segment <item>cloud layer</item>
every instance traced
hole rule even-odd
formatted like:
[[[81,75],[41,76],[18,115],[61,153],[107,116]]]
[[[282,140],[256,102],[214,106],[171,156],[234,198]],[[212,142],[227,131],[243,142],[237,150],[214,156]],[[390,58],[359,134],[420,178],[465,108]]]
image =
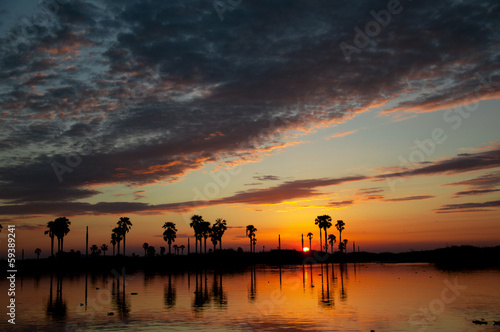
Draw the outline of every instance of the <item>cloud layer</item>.
[[[500,70],[498,20],[499,8],[495,1],[484,1],[479,4],[450,1],[437,3],[426,1],[402,3],[403,10],[348,64],[339,46],[341,42],[354,43],[355,27],[363,27],[372,19],[369,12],[384,9],[373,2],[321,1],[317,2],[264,0],[244,2],[220,20],[210,1],[181,1],[153,2],[141,1],[101,2],[75,0],[62,7],[49,25],[35,26],[34,35],[19,49],[12,46],[25,37],[21,24],[11,27],[12,33],[2,37],[0,75],[2,118],[0,177],[2,214],[121,213],[185,208],[187,203],[154,206],[144,203],[84,203],[80,202],[101,193],[100,187],[112,184],[142,185],[179,180],[182,176],[209,163],[222,166],[260,160],[262,154],[297,143],[286,138],[286,132],[296,129],[303,131],[340,122],[374,106],[384,107],[392,113],[429,111],[497,96],[500,90],[494,79]],[[316,188],[365,179],[360,176],[341,179],[318,179],[286,181],[274,187],[243,191],[205,204],[269,204],[318,195]],[[500,167],[499,149],[475,154],[466,154],[413,170],[381,175],[390,177],[459,172]],[[261,181],[280,179],[265,175],[256,178]]]

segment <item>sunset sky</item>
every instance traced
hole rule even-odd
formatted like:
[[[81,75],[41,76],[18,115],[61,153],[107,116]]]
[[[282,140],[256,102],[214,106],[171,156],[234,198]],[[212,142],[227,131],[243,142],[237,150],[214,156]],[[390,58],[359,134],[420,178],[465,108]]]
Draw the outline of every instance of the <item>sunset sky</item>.
[[[319,215],[327,214],[346,223],[342,236],[367,251],[406,251],[465,244],[484,246],[500,245],[500,5],[495,1],[279,1],[275,0],[167,1],[113,1],[53,0],[45,2],[8,0],[0,2],[0,156],[0,221],[4,248],[7,224],[16,224],[18,250],[24,247],[27,257],[39,246],[45,258],[50,252],[50,239],[43,234],[48,221],[63,215],[71,220],[71,230],[64,241],[65,249],[85,250],[85,227],[89,226],[89,244],[109,243],[111,231],[120,217],[128,216],[134,225],[127,237],[127,253],[143,254],[142,243],[167,247],[162,237],[162,223],[172,220],[178,227],[177,245],[195,245],[188,219],[196,213],[213,223],[217,217],[226,219],[229,227],[222,240],[223,248],[250,248],[244,227],[252,223],[257,229],[257,250],[276,248],[279,233],[284,248],[300,249],[301,234],[314,233],[313,250],[319,246],[319,232],[313,221]],[[339,234],[332,226],[328,233]]]

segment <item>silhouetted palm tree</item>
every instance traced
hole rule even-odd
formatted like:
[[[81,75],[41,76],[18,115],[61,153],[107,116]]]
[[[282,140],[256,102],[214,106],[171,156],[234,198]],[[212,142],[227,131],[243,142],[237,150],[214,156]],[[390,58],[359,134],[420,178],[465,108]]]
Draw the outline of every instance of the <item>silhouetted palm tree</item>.
[[[210,230],[210,235],[211,241],[213,245],[213,250],[215,253],[217,243],[218,243],[217,239],[217,235],[214,229],[212,227]]]
[[[163,226],[161,227],[166,230],[163,233],[163,239],[168,243],[169,247],[169,254],[171,254],[171,246],[172,242],[175,242],[176,234],[177,231],[175,223],[171,222],[165,222]]]
[[[44,234],[49,236],[51,240],[51,257],[54,257],[54,236],[55,238],[54,232],[55,224],[54,226],[54,221],[49,221],[47,224],[48,231],[47,229],[44,233]]]
[[[333,246],[335,242],[336,244],[336,239],[335,235],[331,234],[328,236],[328,240],[330,244],[331,248],[331,252],[333,255]]]
[[[147,254],[147,250],[149,246],[149,245],[148,243],[144,243],[142,246],[143,250],[144,248],[145,254],[145,258]]]
[[[253,246],[253,239],[257,230],[253,225],[247,225],[246,230],[246,236],[248,236],[250,240],[250,252],[253,252],[252,248]]]
[[[206,221],[202,221],[200,225],[200,234],[202,238],[203,236],[204,242],[204,252],[206,255],[207,251],[206,244],[207,239],[209,236],[211,231],[210,222]],[[201,250],[201,239],[200,241],[200,252]]]
[[[343,243],[342,240],[342,232],[345,228],[345,222],[344,224],[343,220],[337,220],[337,223],[335,225],[336,229],[339,231],[339,248],[342,254],[343,250],[342,248],[341,250],[341,246],[340,244]]]
[[[215,223],[212,227],[212,232],[215,232],[217,241],[218,241],[220,250],[222,250],[221,244],[221,240],[223,235],[227,228],[227,221],[221,218],[217,218],[219,219],[216,219]],[[215,247],[214,250],[215,252]]]
[[[120,217],[119,221],[117,223],[118,227],[122,229],[124,231],[122,232],[123,238],[123,243],[124,241],[123,248],[123,254],[125,257],[126,243],[126,233],[128,233],[131,228],[132,224],[129,218],[127,217]]]
[[[313,235],[310,231],[307,235],[308,239],[309,237],[310,246],[309,244],[309,249],[312,250],[312,245],[311,243]]]
[[[255,251],[257,240],[254,234],[254,237],[252,239],[253,249],[254,254],[255,252]]]
[[[115,227],[112,231],[115,235],[115,239],[117,244],[117,255],[120,255],[120,242],[123,240],[124,236],[124,229],[119,227]]]
[[[103,253],[104,257],[105,255],[105,253],[108,249],[108,245],[104,244],[102,244],[100,248],[100,249]]]
[[[117,237],[118,239],[118,236],[114,231],[111,235],[111,239],[110,243],[113,247],[113,256],[115,256],[115,247],[118,242]]]
[[[93,244],[95,245],[93,245],[90,247],[91,253],[94,256],[96,256],[99,249],[97,245]]]
[[[174,254],[176,254],[177,256],[178,252],[178,247],[179,249],[178,245],[175,245],[173,246],[174,250]]]
[[[193,215],[191,218],[190,228],[191,227],[192,227],[194,231],[195,239],[196,253],[198,253],[198,240],[200,243],[200,253],[201,251],[201,237],[200,226],[203,221],[204,223],[202,216],[197,215]]]
[[[181,251],[181,255],[183,255],[183,250],[185,249],[185,245],[181,245],[180,247]]]
[[[315,224],[318,225],[318,226],[320,230],[320,251],[322,251],[323,247],[321,230],[324,228],[325,228],[325,246],[327,241],[326,236],[326,228],[329,228],[331,225],[331,217],[328,215],[321,215],[323,216],[318,216],[315,220]]]
[[[69,226],[71,223],[66,217],[59,217],[54,220],[54,227],[53,232],[56,237],[58,240],[58,252],[62,252],[63,250],[63,244],[64,236],[66,236],[69,232],[70,231]]]
[[[160,255],[163,256],[165,254],[166,248],[162,246],[160,248]]]
[[[343,241],[343,248],[345,251],[346,253],[347,251],[347,245],[348,241],[349,240],[345,239]]]
[[[37,258],[38,260],[41,253],[41,249],[40,248],[36,248],[35,251],[36,256],[37,254]]]
[[[153,257],[155,256],[156,251],[154,246],[149,246],[147,252],[148,252],[148,256]]]

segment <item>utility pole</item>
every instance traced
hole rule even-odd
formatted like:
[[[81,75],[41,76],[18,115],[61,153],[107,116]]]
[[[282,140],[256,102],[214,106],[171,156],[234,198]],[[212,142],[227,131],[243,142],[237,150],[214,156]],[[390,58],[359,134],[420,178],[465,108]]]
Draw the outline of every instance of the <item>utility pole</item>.
[[[86,226],[86,257],[88,260],[88,247],[89,249],[88,242],[88,226]]]
[[[279,240],[278,238],[279,243],[278,250],[281,250],[281,246],[280,233],[279,235]]]

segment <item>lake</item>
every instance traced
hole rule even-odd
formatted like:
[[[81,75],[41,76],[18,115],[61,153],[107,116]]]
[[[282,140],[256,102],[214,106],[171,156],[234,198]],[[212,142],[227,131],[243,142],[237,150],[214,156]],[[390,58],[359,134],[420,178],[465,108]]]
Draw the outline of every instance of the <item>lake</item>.
[[[500,326],[493,326],[493,321],[500,321],[500,270],[442,271],[429,264],[419,264],[338,263],[332,264],[281,267],[253,266],[236,272],[200,271],[166,274],[137,272],[125,274],[121,271],[113,270],[106,274],[49,275],[22,277],[18,274],[16,289],[16,324],[14,329],[4,312],[0,330],[53,331],[161,331],[254,331],[371,331],[500,331]],[[471,320],[486,320],[488,325],[474,325]],[[5,293],[2,297],[2,307],[6,309],[8,298]],[[0,282],[2,289],[7,290],[7,281],[4,277]]]

